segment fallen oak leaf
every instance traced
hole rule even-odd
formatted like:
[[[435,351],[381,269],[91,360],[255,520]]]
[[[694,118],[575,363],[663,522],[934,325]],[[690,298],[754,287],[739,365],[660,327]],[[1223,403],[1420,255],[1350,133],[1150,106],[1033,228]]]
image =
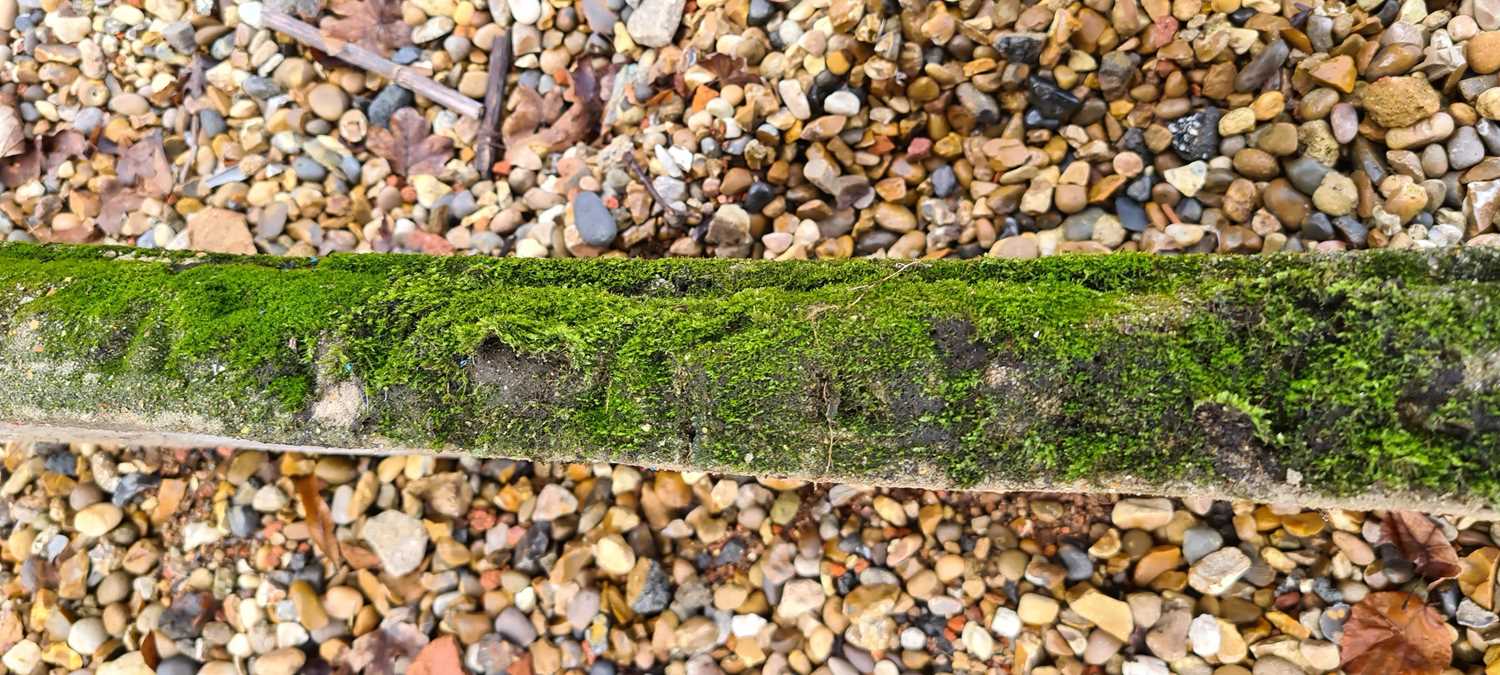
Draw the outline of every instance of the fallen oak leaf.
[[[0,160],[0,184],[13,189],[41,177],[44,158],[39,144],[29,143],[21,154],[10,156]]]
[[[687,97],[691,94],[685,78],[685,73],[692,67],[700,67],[712,73],[719,89],[729,85],[743,85],[762,82],[761,78],[755,75],[746,65],[745,59],[718,52],[698,60],[695,64],[676,73],[673,78],[673,87],[680,95]]]
[[[310,536],[314,544],[336,568],[342,563],[342,555],[329,508],[319,494],[317,476],[308,473],[293,480],[305,512]]]
[[[11,157],[25,152],[27,143],[24,131],[24,124],[16,108],[12,105],[2,105],[0,109],[0,158]]]
[[[517,87],[510,95],[510,111],[503,121],[501,131],[502,138],[507,146],[519,141],[535,133],[544,119],[543,111],[544,101],[534,88],[523,85]]]
[[[411,44],[411,27],[403,21],[400,0],[335,0],[329,8],[339,17],[325,17],[319,24],[324,38],[339,41],[339,52],[343,43],[354,43],[385,56],[395,50]]]
[[[507,141],[506,161],[516,162],[528,152],[534,152],[538,155],[562,150],[579,143],[591,142],[599,133],[603,116],[604,101],[600,97],[600,83],[598,74],[586,59],[573,72],[559,71],[553,75],[559,84],[565,87],[562,98],[571,105],[549,127],[528,136]],[[543,109],[543,119],[551,118]]]
[[[394,173],[405,176],[424,174],[436,175],[442,171],[444,165],[453,154],[453,144],[451,138],[430,134],[430,124],[416,109],[408,107],[397,111],[390,120],[390,128],[372,127],[368,132],[366,144],[371,151],[389,161]]]
[[[123,184],[137,187],[147,196],[163,199],[171,195],[175,184],[170,165],[166,158],[160,131],[156,131],[126,148],[121,154],[116,173]]]
[[[67,160],[77,157],[84,157],[90,146],[88,139],[84,134],[73,130],[65,130],[47,137],[42,144],[42,149],[44,154],[43,171],[50,173]]]
[[[140,208],[146,198],[137,188],[125,185],[118,180],[113,180],[107,184],[101,192],[101,202],[100,213],[95,217],[95,222],[99,229],[112,236],[118,236],[123,229],[124,221],[130,213]]]
[[[1402,555],[1412,562],[1417,572],[1426,578],[1433,579],[1453,578],[1462,571],[1456,552],[1444,535],[1442,529],[1425,514],[1407,511],[1389,511],[1381,524],[1382,539],[1396,547]]]
[[[41,177],[45,173],[50,174],[68,159],[83,156],[89,145],[87,138],[79,132],[67,130],[49,136],[33,139],[27,143],[23,153],[0,159],[0,183],[9,188],[14,188]]]
[[[411,609],[404,607],[393,609],[383,620],[379,627],[355,639],[349,648],[337,659],[340,666],[352,672],[361,672],[376,675],[395,675],[399,659],[413,657],[421,651],[429,642],[427,635],[412,622]]]
[[[1341,666],[1348,675],[1440,675],[1452,661],[1451,635],[1443,617],[1413,594],[1402,592],[1380,592],[1371,594],[1353,607],[1340,641]]]

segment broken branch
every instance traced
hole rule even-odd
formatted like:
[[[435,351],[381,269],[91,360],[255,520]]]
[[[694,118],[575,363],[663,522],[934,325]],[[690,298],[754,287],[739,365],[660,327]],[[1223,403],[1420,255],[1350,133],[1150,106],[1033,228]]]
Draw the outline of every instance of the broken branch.
[[[391,81],[464,116],[479,118],[482,112],[480,103],[469,98],[456,90],[445,86],[413,69],[397,64],[357,44],[345,43],[333,49],[317,28],[276,10],[268,9],[263,10],[263,23],[267,28],[285,35],[301,44],[375,73]]]
[[[501,142],[499,131],[506,101],[506,80],[512,59],[512,46],[510,30],[497,37],[490,53],[490,59],[484,104],[484,112],[479,133],[476,159],[480,173],[486,179],[492,178],[497,150]]]

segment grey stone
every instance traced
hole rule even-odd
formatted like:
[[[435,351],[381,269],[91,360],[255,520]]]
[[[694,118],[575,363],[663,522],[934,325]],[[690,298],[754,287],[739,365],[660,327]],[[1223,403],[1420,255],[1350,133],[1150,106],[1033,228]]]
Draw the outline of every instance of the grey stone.
[[[293,171],[300,180],[312,182],[321,182],[327,175],[327,169],[315,161],[308,157],[300,155],[293,160],[292,167]]]
[[[643,0],[631,15],[626,26],[631,38],[637,43],[647,47],[663,47],[671,43],[682,19],[685,0]]]
[[[263,77],[253,76],[243,81],[241,88],[244,93],[254,98],[262,100],[276,96],[282,93],[281,89],[272,79]]]
[[[528,617],[512,605],[499,613],[494,622],[495,631],[502,637],[524,648],[536,640],[538,633]]]
[[[1233,82],[1236,92],[1249,92],[1257,90],[1274,75],[1278,73],[1290,54],[1290,48],[1284,40],[1279,39],[1269,44],[1252,58],[1240,71]]]
[[[1217,530],[1204,526],[1196,526],[1185,531],[1182,547],[1183,556],[1189,564],[1194,563],[1223,546],[1223,537]]]
[[[1450,169],[1462,171],[1476,165],[1485,158],[1485,146],[1475,128],[1470,126],[1464,126],[1457,129],[1453,136],[1448,139],[1446,146]]]
[[[392,84],[383,88],[370,103],[366,112],[371,126],[387,127],[391,117],[398,109],[412,105],[415,99],[412,92],[398,85]]]
[[[611,244],[619,232],[613,216],[596,193],[584,191],[576,195],[572,203],[574,224],[584,242],[592,246],[602,247]]]
[[[387,510],[366,521],[360,535],[380,560],[385,572],[397,576],[403,576],[417,569],[425,556],[428,542],[428,534],[420,521],[400,511]]]

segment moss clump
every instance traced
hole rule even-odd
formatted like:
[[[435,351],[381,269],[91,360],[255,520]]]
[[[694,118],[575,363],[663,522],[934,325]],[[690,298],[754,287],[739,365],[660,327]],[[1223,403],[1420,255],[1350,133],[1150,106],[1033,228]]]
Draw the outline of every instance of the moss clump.
[[[715,260],[593,261],[354,256],[307,260],[164,254],[146,259],[128,249],[0,245],[0,366],[19,372],[0,415],[161,420],[165,411],[189,411],[204,431],[282,442],[463,448],[474,453],[682,464],[706,469],[961,486],[1134,479],[1224,486],[1280,481],[1294,468],[1326,495],[1371,490],[1455,491],[1491,500],[1500,492],[1500,476],[1487,457],[1500,446],[1500,255],[1483,250],[1444,255],[1390,252],[1334,257],[1062,257],[1034,261],[777,263]],[[343,380],[358,383],[367,398],[352,425],[313,415],[326,389]]]

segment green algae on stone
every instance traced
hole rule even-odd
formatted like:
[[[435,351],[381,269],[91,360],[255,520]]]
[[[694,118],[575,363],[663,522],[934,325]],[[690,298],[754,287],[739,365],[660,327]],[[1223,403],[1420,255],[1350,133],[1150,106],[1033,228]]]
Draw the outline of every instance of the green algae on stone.
[[[1292,470],[1318,494],[1420,491],[1493,501],[1500,492],[1500,473],[1490,459],[1500,442],[1500,256],[1485,249],[1450,253],[1378,252],[1344,256],[1160,257],[1141,255],[908,263],[862,261],[781,263],[708,260],[532,260],[374,255],[302,260],[12,244],[0,248],[0,422],[172,430],[295,445],[450,449],[486,456],[625,461],[757,474],[809,476],[928,486],[1195,485],[1231,493],[1282,483]]]

